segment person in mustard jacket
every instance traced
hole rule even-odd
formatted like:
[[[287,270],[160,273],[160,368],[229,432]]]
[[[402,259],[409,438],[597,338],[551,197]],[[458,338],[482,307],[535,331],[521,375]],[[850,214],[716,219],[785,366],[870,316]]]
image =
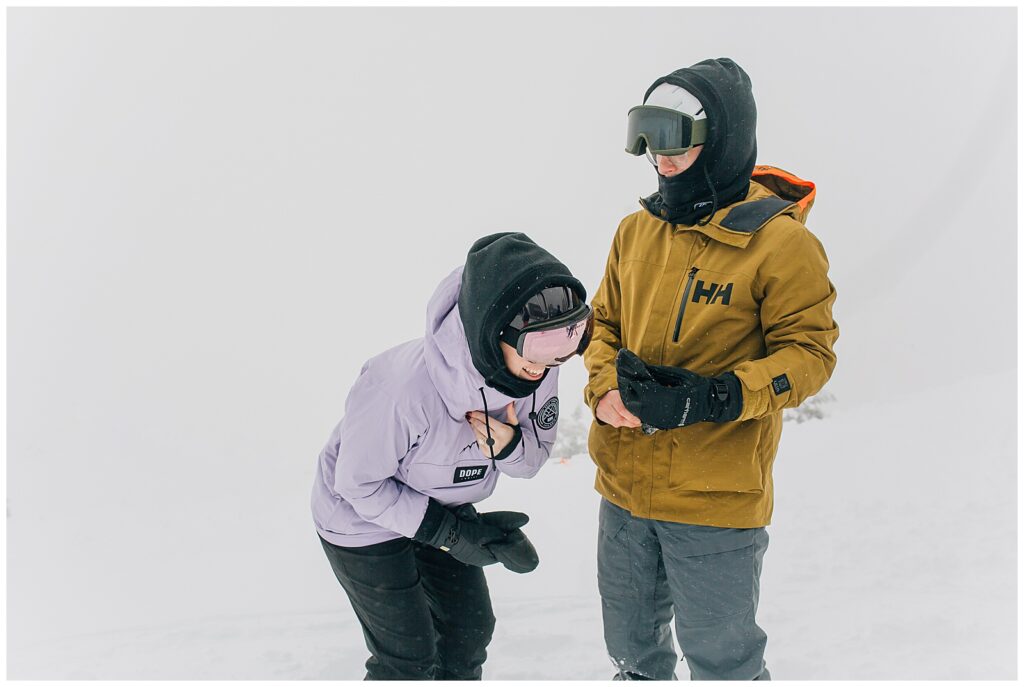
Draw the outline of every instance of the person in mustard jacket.
[[[725,58],[707,60],[657,79],[627,117],[627,153],[647,156],[658,171],[659,192],[641,200],[642,209],[624,218],[615,233],[602,282],[592,302],[595,318],[593,340],[583,357],[590,377],[583,396],[595,415],[588,448],[597,467],[596,488],[601,495],[598,570],[606,646],[621,679],[673,679],[677,659],[669,628],[672,621],[692,679],[770,679],[763,657],[767,636],[756,622],[760,573],[773,506],[772,467],[781,434],[783,408],[793,408],[822,388],[834,370],[838,328],[831,314],[835,296],[822,243],[803,225],[815,198],[815,185],[781,169],[756,165],[756,110],[749,77],[734,61]]]

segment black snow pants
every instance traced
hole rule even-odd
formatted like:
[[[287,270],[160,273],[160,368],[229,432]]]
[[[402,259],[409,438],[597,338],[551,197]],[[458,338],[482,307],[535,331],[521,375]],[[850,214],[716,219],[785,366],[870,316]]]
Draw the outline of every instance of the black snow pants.
[[[366,680],[480,680],[487,647],[492,637],[495,621],[485,577],[482,568],[463,564],[445,552],[402,538],[364,547],[341,547],[320,539],[335,575],[348,596],[359,621],[371,656],[366,662]]]

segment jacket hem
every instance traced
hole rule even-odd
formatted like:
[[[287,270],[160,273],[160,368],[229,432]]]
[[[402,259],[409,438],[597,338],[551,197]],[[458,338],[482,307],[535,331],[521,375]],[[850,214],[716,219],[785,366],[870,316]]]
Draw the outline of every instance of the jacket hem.
[[[385,530],[378,532],[359,534],[343,534],[325,530],[315,524],[315,528],[320,537],[326,541],[337,546],[346,547],[360,547],[387,542],[397,539],[404,538],[404,535],[398,533]]]
[[[628,496],[624,499],[614,490],[606,476],[599,471],[595,480],[595,489],[600,495],[613,504],[629,512],[635,517],[685,524],[741,529],[766,527],[771,524],[773,502],[772,493],[749,494],[737,492],[672,492],[670,506],[656,501],[667,501],[665,493],[657,494],[647,513],[643,513],[631,506]]]

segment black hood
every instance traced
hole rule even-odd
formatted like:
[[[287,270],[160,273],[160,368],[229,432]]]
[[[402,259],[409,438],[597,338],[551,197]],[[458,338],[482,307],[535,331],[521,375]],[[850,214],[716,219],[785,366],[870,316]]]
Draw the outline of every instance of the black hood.
[[[678,224],[693,224],[699,219],[746,196],[756,159],[756,109],[749,77],[741,67],[728,58],[707,59],[690,67],[677,70],[655,81],[645,93],[644,103],[659,84],[667,83],[682,87],[699,100],[709,121],[708,138],[695,165],[675,177],[659,176],[659,192],[643,200],[645,207],[659,218]]]
[[[468,253],[462,277],[458,305],[474,366],[484,378],[487,385],[510,397],[519,398],[528,396],[538,388],[543,379],[533,382],[516,377],[507,370],[499,343],[499,333],[538,291],[549,286],[564,285],[574,289],[584,302],[587,292],[566,266],[524,234],[507,232],[488,235],[476,241]]]

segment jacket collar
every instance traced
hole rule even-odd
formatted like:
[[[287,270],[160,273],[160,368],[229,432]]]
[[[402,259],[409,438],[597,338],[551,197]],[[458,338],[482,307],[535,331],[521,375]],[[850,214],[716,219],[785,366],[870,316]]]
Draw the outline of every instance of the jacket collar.
[[[805,221],[816,196],[815,185],[781,169],[769,166],[757,166],[754,171],[747,195],[744,199],[716,211],[706,225],[673,225],[673,231],[695,231],[721,243],[740,248],[746,248],[755,233],[777,216],[787,215],[801,222]],[[647,214],[660,221],[664,221],[644,203],[642,198],[641,204]]]

